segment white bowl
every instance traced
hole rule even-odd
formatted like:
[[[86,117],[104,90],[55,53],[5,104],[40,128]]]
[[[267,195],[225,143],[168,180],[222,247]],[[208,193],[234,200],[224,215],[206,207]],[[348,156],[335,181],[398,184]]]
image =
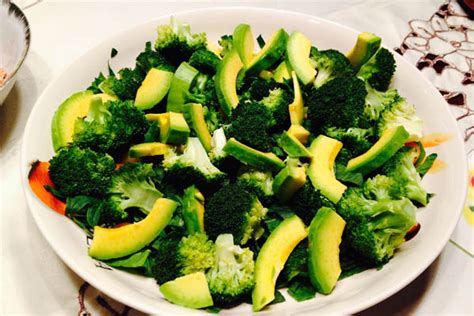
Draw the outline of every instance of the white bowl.
[[[454,138],[435,149],[441,159],[447,163],[447,168],[436,173],[427,175],[423,182],[428,191],[436,194],[427,208],[418,210],[418,219],[421,224],[421,231],[414,239],[404,244],[393,259],[380,271],[370,270],[340,281],[331,296],[317,295],[314,299],[299,303],[288,297],[285,303],[273,305],[264,314],[275,314],[354,313],[377,303],[393,294],[409,283],[428,267],[445,245],[455,226],[463,206],[466,189],[467,171],[462,139],[456,124],[445,102],[436,89],[422,76],[420,72],[396,53],[395,56],[398,66],[393,85],[416,106],[419,114],[424,119],[426,133],[440,132],[452,134]],[[32,111],[25,130],[22,151],[22,166],[23,182],[28,203],[38,226],[52,247],[67,265],[85,280],[111,297],[141,311],[151,314],[208,314],[203,311],[187,309],[167,302],[160,293],[154,280],[113,269],[105,269],[87,255],[87,237],[72,221],[55,213],[42,204],[32,193],[28,186],[27,177],[30,162],[36,159],[49,160],[53,154],[49,123],[57,106],[72,93],[86,88],[100,71],[106,71],[111,48],[115,47],[119,53],[112,61],[112,68],[132,65],[136,56],[144,47],[144,43],[155,38],[157,24],[169,23],[169,16],[164,16],[135,27],[106,41],[79,58],[47,87]],[[210,40],[215,41],[223,34],[230,34],[238,23],[250,23],[255,35],[262,34],[266,39],[276,29],[282,27],[288,31],[299,30],[304,32],[318,48],[335,48],[344,52],[349,50],[355,42],[359,32],[313,16],[276,10],[249,8],[224,8],[192,11],[174,14],[179,20],[189,22],[195,32],[207,32]],[[251,314],[250,305],[244,304],[224,312],[237,315]]]
[[[0,81],[0,105],[2,104],[11,90],[16,80],[16,75],[23,62],[26,57],[30,44],[30,29],[29,24],[23,12],[13,3],[7,4],[0,3],[0,69],[7,73],[7,79],[2,85]]]

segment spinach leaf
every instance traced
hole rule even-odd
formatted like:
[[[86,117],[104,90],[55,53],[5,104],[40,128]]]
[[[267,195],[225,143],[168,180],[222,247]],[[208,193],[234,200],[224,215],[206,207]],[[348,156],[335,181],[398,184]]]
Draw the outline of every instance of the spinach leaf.
[[[314,288],[310,283],[308,279],[297,279],[291,283],[288,289],[288,294],[294,298],[295,300],[299,302],[307,300],[314,298],[316,294],[316,290]]]

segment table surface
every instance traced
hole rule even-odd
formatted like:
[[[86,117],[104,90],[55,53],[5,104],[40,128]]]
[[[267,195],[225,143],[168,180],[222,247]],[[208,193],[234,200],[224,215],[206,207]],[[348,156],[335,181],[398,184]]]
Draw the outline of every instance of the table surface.
[[[32,30],[32,43],[28,58],[18,74],[18,80],[6,102],[0,109],[0,291],[0,315],[140,315],[89,286],[62,263],[39,232],[28,210],[21,186],[19,162],[21,137],[29,112],[48,83],[69,64],[82,54],[105,39],[142,22],[172,12],[203,7],[248,5],[304,12],[332,20],[356,29],[375,32],[383,38],[386,45],[395,48],[422,71],[440,90],[450,105],[464,135],[471,168],[471,187],[474,185],[474,21],[467,18],[455,1],[425,1],[421,0],[375,1],[348,0],[342,1],[221,1],[38,1],[15,1],[24,8]],[[474,198],[472,190],[464,214],[445,249],[429,268],[408,286],[390,298],[359,314],[364,315],[416,314],[474,315]]]

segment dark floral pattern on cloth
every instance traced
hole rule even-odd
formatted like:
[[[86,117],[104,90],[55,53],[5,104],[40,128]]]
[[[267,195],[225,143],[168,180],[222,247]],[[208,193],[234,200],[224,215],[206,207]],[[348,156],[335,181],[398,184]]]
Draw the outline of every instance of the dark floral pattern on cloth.
[[[85,302],[86,301],[90,302],[93,301],[100,306],[105,315],[118,316],[130,316],[131,308],[125,305],[116,302],[112,300],[105,297],[92,287],[86,282],[84,282],[79,289],[77,298],[79,305],[79,309],[78,316],[92,316],[92,314],[87,308]],[[86,300],[86,294],[89,297]],[[138,315],[138,311],[134,314]]]
[[[456,1],[448,0],[427,20],[414,19],[409,22],[410,31],[396,51],[411,61],[434,83],[448,103],[462,130],[468,153],[474,152],[474,144],[472,140],[474,132],[474,20],[467,15]]]

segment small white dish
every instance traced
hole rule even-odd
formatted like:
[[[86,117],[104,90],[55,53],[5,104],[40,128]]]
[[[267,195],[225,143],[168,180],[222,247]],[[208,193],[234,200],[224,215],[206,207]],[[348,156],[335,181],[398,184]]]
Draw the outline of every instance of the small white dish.
[[[393,85],[412,103],[416,105],[419,116],[424,120],[426,133],[445,133],[453,135],[452,139],[435,149],[440,159],[447,163],[447,167],[439,172],[427,175],[423,181],[428,191],[436,193],[429,206],[418,211],[418,219],[422,228],[416,237],[402,246],[393,259],[379,271],[372,269],[343,280],[338,283],[334,292],[327,296],[318,294],[314,299],[299,303],[287,296],[286,302],[274,305],[260,314],[288,315],[345,314],[355,313],[379,302],[400,290],[424,271],[441,252],[456,225],[464,202],[467,185],[467,169],[463,142],[456,123],[441,95],[422,75],[419,71],[395,52],[398,67]],[[155,40],[157,25],[169,23],[169,16],[164,16],[135,27],[108,40],[86,53],[67,68],[47,87],[33,109],[25,129],[21,157],[23,183],[28,203],[36,223],[47,240],[64,262],[82,278],[111,297],[145,313],[165,315],[209,315],[204,311],[187,309],[167,302],[160,293],[154,280],[113,269],[105,269],[96,261],[87,255],[87,239],[83,231],[67,218],[59,215],[48,208],[35,197],[28,186],[27,176],[31,162],[37,159],[47,162],[53,155],[49,123],[58,105],[72,93],[86,88],[100,71],[106,71],[111,48],[117,48],[118,54],[111,62],[114,69],[132,65],[137,54],[143,50],[145,42]],[[217,8],[176,13],[175,17],[190,24],[194,32],[206,32],[210,41],[216,41],[222,34],[230,34],[238,23],[250,23],[255,35],[262,34],[266,39],[275,30],[282,27],[289,31],[300,30],[312,39],[314,45],[320,48],[334,48],[346,52],[354,45],[358,32],[341,25],[308,15],[276,10],[252,8]],[[244,304],[222,312],[227,315],[252,315],[250,305]]]
[[[3,103],[10,92],[16,80],[16,75],[27,55],[29,49],[31,37],[29,24],[23,12],[15,4],[2,1],[0,4],[0,105]]]

